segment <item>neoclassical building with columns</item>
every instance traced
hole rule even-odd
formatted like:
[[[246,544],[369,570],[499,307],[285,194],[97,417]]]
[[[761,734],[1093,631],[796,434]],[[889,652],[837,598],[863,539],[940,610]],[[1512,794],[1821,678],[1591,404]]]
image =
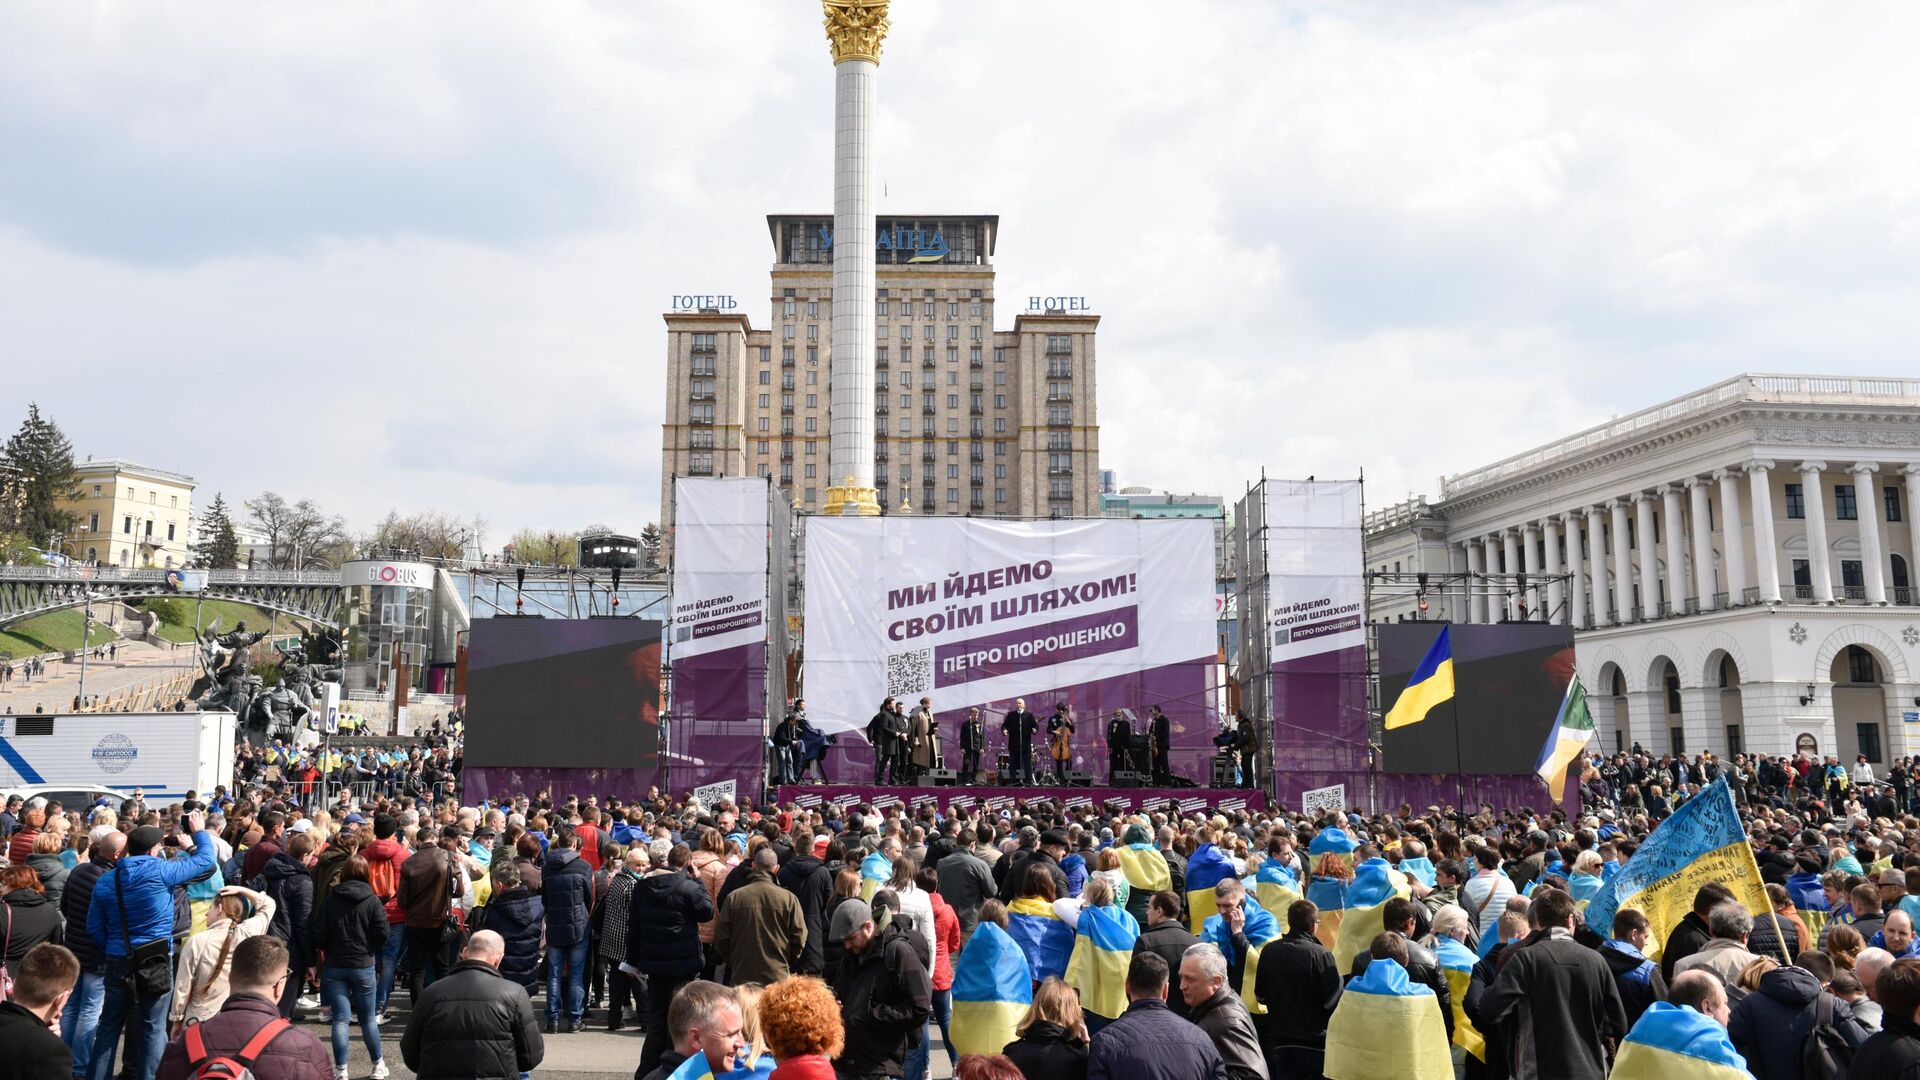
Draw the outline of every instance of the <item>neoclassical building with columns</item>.
[[[1377,581],[1403,584],[1370,589],[1372,622],[1415,618],[1419,599],[1408,575],[1428,574],[1425,618],[1471,622],[1544,620],[1574,627],[1577,668],[1593,705],[1600,746],[1665,752],[1867,754],[1877,765],[1920,750],[1920,561],[1920,379],[1742,375],[1490,465],[1443,479],[1439,502],[1417,499],[1374,512],[1367,517],[1367,564]]]

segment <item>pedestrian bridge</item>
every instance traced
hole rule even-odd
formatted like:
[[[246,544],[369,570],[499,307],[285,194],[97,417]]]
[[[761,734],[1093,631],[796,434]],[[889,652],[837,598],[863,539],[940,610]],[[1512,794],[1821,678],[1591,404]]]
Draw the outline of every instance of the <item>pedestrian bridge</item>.
[[[145,598],[214,599],[240,602],[328,625],[338,625],[342,611],[341,574],[331,571],[221,570],[192,572],[206,577],[205,589],[184,592],[168,580],[169,570],[102,567],[9,567],[0,567],[0,627],[44,613],[93,602],[114,602]]]

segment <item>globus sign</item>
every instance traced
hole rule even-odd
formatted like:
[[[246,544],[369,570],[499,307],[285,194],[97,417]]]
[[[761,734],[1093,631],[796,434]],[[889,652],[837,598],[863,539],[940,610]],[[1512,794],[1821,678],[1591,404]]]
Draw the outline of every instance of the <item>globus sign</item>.
[[[349,587],[382,585],[416,589],[430,589],[433,584],[433,567],[421,563],[381,561],[360,561],[345,564],[342,568],[342,584]]]

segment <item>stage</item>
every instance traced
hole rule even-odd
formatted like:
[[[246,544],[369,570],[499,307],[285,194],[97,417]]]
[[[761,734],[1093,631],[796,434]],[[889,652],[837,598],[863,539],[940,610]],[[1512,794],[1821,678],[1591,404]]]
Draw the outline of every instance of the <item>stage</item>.
[[[1116,812],[1127,813],[1138,810],[1163,811],[1172,803],[1181,815],[1204,810],[1265,809],[1268,800],[1264,791],[1245,788],[1140,788],[1045,786],[996,787],[980,786],[884,786],[829,784],[790,784],[777,787],[778,802],[806,807],[830,805],[843,811],[861,803],[883,810],[893,806],[913,807],[930,802],[941,814],[956,807],[963,810],[982,804],[990,810],[1011,809],[1016,801],[1048,800],[1069,808],[1113,806]]]

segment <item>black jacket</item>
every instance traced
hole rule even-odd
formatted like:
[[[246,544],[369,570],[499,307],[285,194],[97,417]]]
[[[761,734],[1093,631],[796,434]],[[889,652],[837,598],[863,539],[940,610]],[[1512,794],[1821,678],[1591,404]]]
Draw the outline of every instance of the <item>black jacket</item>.
[[[516,1080],[521,1073],[534,1071],[544,1056],[544,1043],[528,994],[483,962],[469,960],[458,963],[449,974],[427,987],[413,1012],[401,1041],[402,1059],[419,1080]]]
[[[1747,951],[1757,956],[1768,957],[1780,962],[1784,966],[1790,966],[1791,958],[1797,957],[1803,949],[1812,947],[1800,943],[1798,926],[1791,920],[1772,913],[1759,913],[1754,916],[1752,929],[1746,946]]]
[[[50,1031],[45,1024],[22,1006],[8,1002],[0,1004],[0,1046],[6,1047],[6,1053],[0,1056],[0,1080],[69,1080],[72,1072],[71,1053],[59,1036]]]
[[[645,875],[635,884],[629,914],[626,948],[628,962],[643,974],[673,977],[697,974],[705,964],[697,924],[714,918],[714,905],[704,886],[683,871]]]
[[[1263,948],[1255,978],[1255,995],[1268,1014],[1264,1035],[1274,1047],[1315,1048],[1323,1047],[1328,1022],[1343,986],[1333,954],[1309,932],[1290,932]]]
[[[897,922],[889,924],[863,953],[844,955],[834,986],[845,1024],[845,1048],[836,1062],[836,1071],[845,1075],[864,1076],[878,1073],[900,1076],[907,1051],[916,1045],[931,1010],[931,979],[905,929]]]
[[[1653,1002],[1667,1000],[1667,986],[1657,964],[1641,955],[1627,952],[1621,947],[1624,943],[1610,942],[1599,950],[1614,977],[1630,1029]]]
[[[538,983],[538,968],[542,958],[543,900],[522,885],[496,892],[476,915],[475,927],[501,934],[505,944],[499,973],[508,980],[531,989]]]
[[[267,933],[287,943],[293,964],[298,968],[310,963],[312,955],[310,944],[310,925],[312,913],[313,885],[311,877],[299,863],[284,852],[275,852],[254,880],[254,887],[274,899],[277,908]]]
[[[1233,990],[1224,986],[1214,996],[1191,1010],[1191,1021],[1207,1035],[1221,1055],[1229,1080],[1269,1080],[1262,1046],[1247,1009]]]
[[[1911,1021],[1887,1016],[1882,1030],[1869,1038],[1862,1046],[1852,1062],[1851,1075],[1878,1080],[1920,1080],[1920,1028]]]
[[[1199,941],[1183,924],[1176,920],[1169,920],[1142,930],[1135,942],[1133,951],[1135,955],[1150,952],[1160,956],[1167,962],[1171,980],[1177,980],[1179,968],[1186,949]],[[1182,1019],[1188,1018],[1189,1010],[1176,986],[1168,995],[1167,1006]],[[1262,970],[1265,963],[1263,951]]]
[[[1742,998],[1732,1009],[1727,1030],[1735,1048],[1747,1059],[1747,1067],[1756,1080],[1798,1080],[1801,1047],[1816,1018],[1818,998],[1828,997],[1833,1007],[1833,1024],[1850,1047],[1859,1048],[1871,1034],[1853,1015],[1850,1005],[1824,993],[1817,978],[1805,969],[1786,967],[1767,972],[1761,979],[1758,989]],[[1865,1078],[1883,1074],[1862,1071],[1856,1061],[1850,1075]]]
[[[800,904],[807,929],[806,943],[794,967],[794,974],[817,974],[824,970],[824,942],[828,931],[827,910],[832,898],[832,877],[822,860],[809,853],[794,854],[780,869],[776,881],[794,895]]]
[[[1088,1080],[1227,1080],[1224,1064],[1212,1041],[1198,1027],[1173,1015],[1158,998],[1132,1001],[1124,1015],[1102,1029],[1089,1058]]]
[[[1661,973],[1666,982],[1671,986],[1675,967],[1680,961],[1699,951],[1712,938],[1705,919],[1690,911],[1668,937],[1660,963]]]
[[[323,953],[326,967],[363,969],[374,966],[384,947],[390,928],[384,905],[365,881],[345,880],[333,888],[320,904],[312,923],[311,943],[316,952]]]
[[[1509,1075],[1551,1077],[1561,1080],[1606,1080],[1605,1043],[1627,1035],[1625,1016],[1611,970],[1597,952],[1566,937],[1551,937],[1511,951],[1499,964],[1499,974],[1481,1001],[1479,1011],[1499,1032],[1505,1062],[1510,1065]]]
[[[0,901],[0,934],[5,940],[5,961],[8,967],[17,973],[19,965],[29,950],[42,943],[62,944],[64,940],[64,921],[57,907],[41,892],[29,888],[7,893]]]
[[[1036,848],[1010,866],[1001,883],[998,898],[1004,903],[1010,903],[1021,894],[1025,879],[1030,869],[1035,866],[1044,867],[1053,879],[1057,895],[1063,897],[1070,895],[1066,873],[1055,858],[1044,850]]]
[[[1022,1036],[1004,1047],[1003,1052],[1027,1080],[1086,1080],[1089,1046],[1056,1024],[1044,1021],[1035,1021]]]
[[[551,947],[570,947],[588,938],[593,889],[593,869],[574,849],[556,849],[549,853],[544,866],[541,896],[545,909],[547,942]]]
[[[65,945],[74,952],[84,972],[99,973],[104,970],[104,954],[86,930],[88,914],[94,889],[99,877],[109,869],[111,865],[93,860],[76,865],[70,874],[61,900],[61,910],[67,926],[75,928],[75,932],[69,935]]]

